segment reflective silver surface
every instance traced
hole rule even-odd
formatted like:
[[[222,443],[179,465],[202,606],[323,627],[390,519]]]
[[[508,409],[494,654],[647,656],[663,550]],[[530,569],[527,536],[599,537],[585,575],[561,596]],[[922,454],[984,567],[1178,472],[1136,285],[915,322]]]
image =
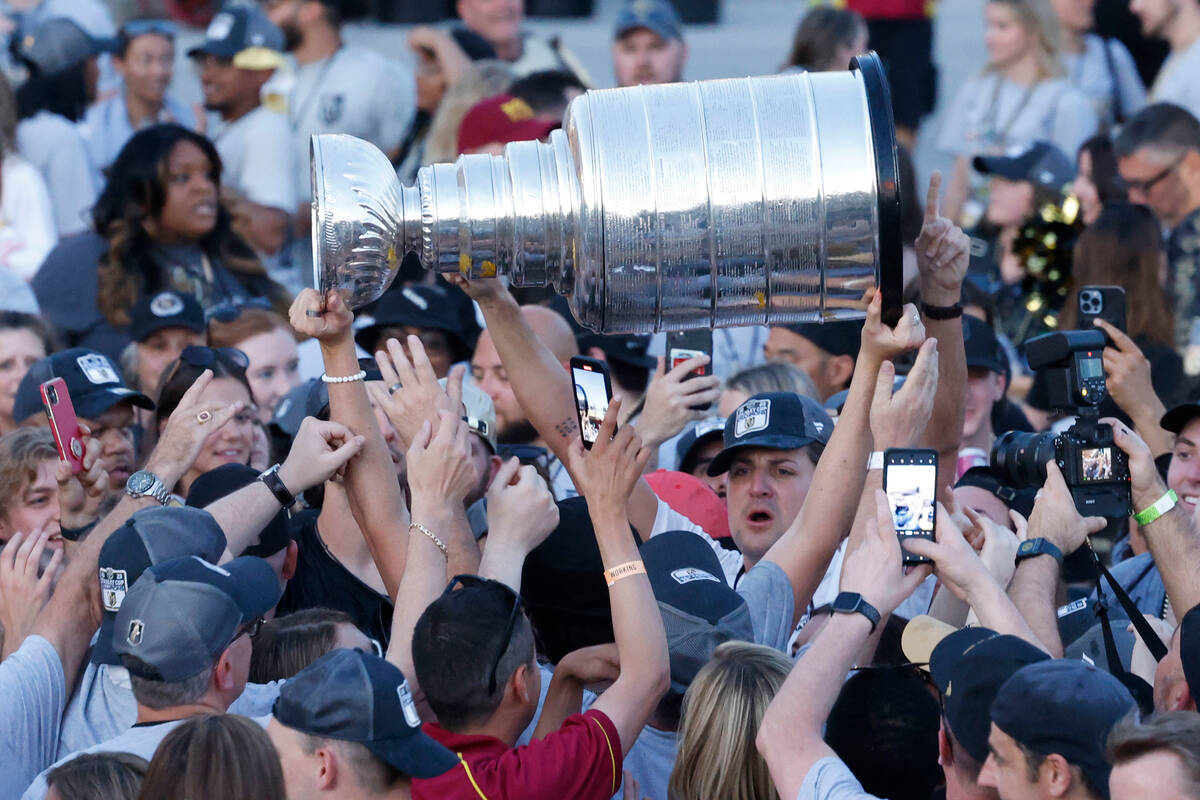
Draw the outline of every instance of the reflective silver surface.
[[[416,186],[400,187],[386,158],[367,143],[341,134],[313,137],[314,224],[313,241],[316,286],[342,288],[356,307],[383,293],[405,251],[415,251],[426,268],[478,277],[507,275],[515,286],[551,285],[566,296],[579,322],[597,331],[634,332],[793,322],[862,315],[861,294],[878,282],[881,262],[877,147],[892,148],[889,111],[886,142],[873,142],[867,89],[860,71],[785,75],[593,91],[571,102],[563,129],[553,132],[548,143],[524,142],[508,144],[504,156],[472,155],[420,169]]]

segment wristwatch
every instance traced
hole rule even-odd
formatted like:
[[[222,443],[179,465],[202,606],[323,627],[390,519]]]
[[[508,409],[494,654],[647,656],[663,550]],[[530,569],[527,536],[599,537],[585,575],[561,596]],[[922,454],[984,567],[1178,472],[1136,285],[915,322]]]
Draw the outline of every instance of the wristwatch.
[[[1063,554],[1060,548],[1044,538],[1038,537],[1022,541],[1017,550],[1014,561],[1018,563],[1025,559],[1043,555],[1050,555],[1061,564],[1063,559]]]
[[[125,491],[128,496],[135,498],[148,496],[165,506],[170,501],[170,492],[158,476],[147,470],[139,470],[131,475],[127,480],[125,487]]]
[[[277,474],[281,465],[277,463],[258,476],[258,480],[262,482],[273,494],[283,508],[290,508],[295,501],[295,495],[288,490]]]
[[[851,592],[840,592],[836,597],[831,605],[831,610],[835,613],[844,613],[849,614],[860,613],[871,622],[871,630],[874,631],[880,620],[881,616],[878,610],[864,600],[860,594]]]

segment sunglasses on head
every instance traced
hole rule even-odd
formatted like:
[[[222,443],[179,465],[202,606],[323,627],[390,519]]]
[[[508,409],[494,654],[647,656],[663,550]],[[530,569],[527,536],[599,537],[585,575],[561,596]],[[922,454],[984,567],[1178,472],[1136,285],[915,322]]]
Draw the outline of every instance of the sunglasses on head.
[[[140,19],[130,21],[124,24],[120,30],[121,35],[127,39],[131,39],[148,34],[156,34],[171,38],[175,37],[178,29],[171,21],[162,19]]]
[[[520,612],[522,605],[520,597],[512,588],[498,581],[468,574],[460,574],[453,577],[442,596],[448,595],[460,586],[466,588],[489,587],[499,587],[511,598],[512,606],[500,643],[498,650],[493,659],[489,675],[488,692],[489,696],[495,693],[497,686],[497,674],[500,663],[510,644],[517,617]]]
[[[246,309],[274,310],[272,304],[265,298],[253,298],[221,302],[206,311],[206,321],[215,320],[226,323],[236,321]]]
[[[180,355],[180,362],[199,368],[208,368],[219,362],[228,369],[244,371],[248,368],[249,364],[247,355],[239,349],[230,347],[214,348],[204,346],[190,345],[183,349]]]

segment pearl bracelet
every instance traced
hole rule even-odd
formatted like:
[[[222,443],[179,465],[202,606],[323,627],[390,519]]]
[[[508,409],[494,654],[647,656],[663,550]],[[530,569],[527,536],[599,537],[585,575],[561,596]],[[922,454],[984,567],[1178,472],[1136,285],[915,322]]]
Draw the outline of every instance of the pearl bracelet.
[[[359,372],[348,376],[332,377],[322,372],[321,379],[325,384],[338,384],[356,382],[366,380],[366,370],[360,370]]]

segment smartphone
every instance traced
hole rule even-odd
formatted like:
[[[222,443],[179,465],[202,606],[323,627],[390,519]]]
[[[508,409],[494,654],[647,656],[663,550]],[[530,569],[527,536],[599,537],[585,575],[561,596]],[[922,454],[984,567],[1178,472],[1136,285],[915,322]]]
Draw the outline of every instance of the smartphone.
[[[41,384],[40,389],[43,403],[55,441],[60,459],[71,465],[72,474],[79,474],[83,469],[83,437],[65,381],[61,378],[55,378]]]
[[[599,360],[575,355],[570,361],[570,366],[574,388],[582,441],[585,448],[590,449],[597,439],[600,427],[607,413],[612,396],[611,381],[606,363]]]
[[[709,356],[709,363],[690,372],[685,379],[712,375],[712,331],[705,329],[667,332],[667,355],[666,370],[672,370],[680,364],[701,355]],[[692,410],[709,410],[710,405],[691,406]]]
[[[1098,318],[1107,322],[1122,331],[1126,332],[1126,300],[1124,288],[1115,286],[1085,286],[1080,289],[1078,295],[1079,326],[1081,330],[1094,330],[1093,320]],[[1115,343],[1108,341],[1110,347]]]
[[[903,449],[893,448],[885,451],[883,484],[891,510],[895,529],[900,539],[905,564],[919,564],[930,560],[912,554],[903,548],[905,538],[918,537],[934,540],[936,518],[937,451],[930,449]]]

